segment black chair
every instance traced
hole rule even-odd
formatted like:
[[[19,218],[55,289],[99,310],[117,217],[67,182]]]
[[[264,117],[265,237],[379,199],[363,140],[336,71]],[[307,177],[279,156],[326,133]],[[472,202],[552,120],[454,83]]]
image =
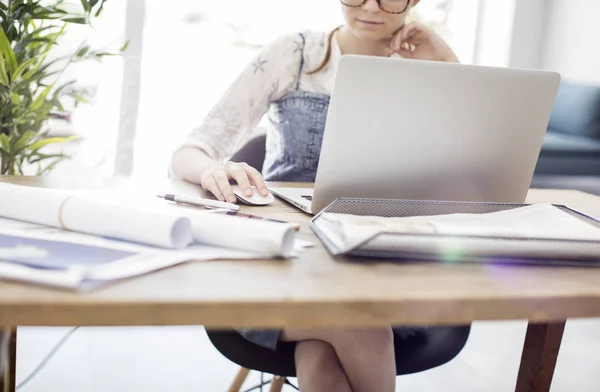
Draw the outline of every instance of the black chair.
[[[230,158],[230,161],[237,162],[244,162],[246,163],[260,172],[262,172],[264,162],[266,153],[265,147],[266,143],[266,134],[260,134],[253,137],[239,150]]]
[[[276,351],[268,350],[245,339],[237,331],[216,331],[208,330],[208,337],[216,349],[227,358],[242,367],[228,391],[233,392],[240,392],[242,386],[251,370],[273,375],[273,379],[246,390],[251,391],[261,388],[265,385],[271,384],[270,392],[280,392],[284,384],[293,385],[288,382],[287,378],[296,377],[294,354],[295,348],[295,343],[281,343]],[[397,375],[406,375],[431,369],[442,365],[450,361],[458,355],[466,344],[470,331],[470,326],[458,326],[456,327],[433,327],[425,329],[413,337],[394,340],[396,359]],[[260,135],[253,138],[232,157],[231,161],[245,162],[260,171],[264,161],[266,136]]]
[[[239,392],[251,369],[252,370],[274,375],[273,379],[247,390],[248,391],[254,390],[264,385],[272,383],[270,392],[280,392],[283,385],[288,383],[287,378],[296,377],[294,355],[295,343],[281,343],[276,351],[269,350],[249,342],[238,333],[234,331],[207,331],[209,339],[217,350],[227,358],[242,367],[228,392]],[[432,327],[427,329],[411,338],[395,339],[394,343],[396,355],[396,367],[397,375],[405,375],[425,371],[446,364],[458,355],[466,344],[470,331],[470,326],[463,326],[459,327]]]

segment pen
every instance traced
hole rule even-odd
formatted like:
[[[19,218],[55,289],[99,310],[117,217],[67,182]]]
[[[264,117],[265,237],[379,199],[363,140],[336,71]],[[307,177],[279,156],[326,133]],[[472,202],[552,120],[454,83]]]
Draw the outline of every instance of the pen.
[[[164,195],[157,195],[157,197],[178,203],[200,206],[218,208],[223,208],[228,210],[239,211],[239,206],[235,204],[213,200],[190,196],[178,196],[170,194]]]

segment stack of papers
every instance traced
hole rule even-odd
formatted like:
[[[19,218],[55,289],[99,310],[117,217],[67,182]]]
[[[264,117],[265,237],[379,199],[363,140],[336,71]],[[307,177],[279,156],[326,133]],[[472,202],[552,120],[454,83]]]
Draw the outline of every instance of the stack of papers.
[[[144,200],[110,196],[107,192],[99,195],[50,190],[0,183],[0,277],[75,289],[93,288],[108,282],[132,277],[192,260],[288,258],[295,256],[298,250],[293,226],[288,224],[244,219],[207,212],[199,212],[175,206],[162,208],[167,202],[157,200],[153,194]]]
[[[578,257],[593,256],[599,257],[600,228],[550,204],[539,204],[484,214],[456,214],[391,218],[374,216],[359,216],[347,214],[323,213],[315,223],[317,227],[337,248],[340,253],[346,253],[367,245],[371,249],[384,246],[388,249],[396,249],[400,252],[417,252],[438,253],[450,248],[460,250],[463,254],[494,255],[508,254],[513,251],[515,256],[530,256],[546,254],[549,248],[539,248],[539,240],[546,240],[546,246],[551,247],[551,242],[569,240],[590,242],[579,243],[576,249],[564,249],[561,256],[574,256]],[[499,243],[497,239],[516,240],[512,249],[507,248],[507,242]],[[525,240],[534,240],[529,244]]]

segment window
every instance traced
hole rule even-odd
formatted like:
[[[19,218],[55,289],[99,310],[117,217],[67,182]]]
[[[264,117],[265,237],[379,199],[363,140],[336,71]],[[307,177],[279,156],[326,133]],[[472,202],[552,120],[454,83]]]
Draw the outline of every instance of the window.
[[[335,0],[301,0],[291,6],[289,0],[234,0],[226,1],[168,0],[145,0],[145,14],[131,15],[127,18],[145,18],[143,31],[138,31],[144,43],[141,55],[141,74],[139,112],[135,128],[133,176],[150,178],[165,174],[171,153],[189,132],[200,123],[222,93],[261,47],[282,33],[304,29],[329,30],[342,23],[339,1]],[[417,18],[434,27],[455,49],[463,62],[472,62],[479,0],[426,0],[417,7]],[[127,137],[121,136],[121,141],[127,143]]]

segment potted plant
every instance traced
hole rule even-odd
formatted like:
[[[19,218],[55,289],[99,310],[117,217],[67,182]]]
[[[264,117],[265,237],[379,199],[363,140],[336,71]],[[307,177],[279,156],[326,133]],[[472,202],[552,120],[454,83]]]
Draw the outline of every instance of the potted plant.
[[[81,0],[77,3],[60,0],[49,1],[39,0],[0,0],[0,175],[23,175],[25,167],[33,167],[37,175],[48,173],[60,162],[69,157],[61,152],[45,152],[44,147],[72,139],[66,137],[48,137],[45,125],[50,119],[68,116],[65,107],[67,99],[72,103],[86,102],[85,90],[77,87],[75,80],[65,81],[62,77],[66,69],[74,63],[92,59],[99,60],[114,53],[95,51],[83,42],[71,55],[58,57],[53,55],[53,50],[66,32],[69,24],[83,24],[91,26],[93,19],[100,16],[106,0]]]

